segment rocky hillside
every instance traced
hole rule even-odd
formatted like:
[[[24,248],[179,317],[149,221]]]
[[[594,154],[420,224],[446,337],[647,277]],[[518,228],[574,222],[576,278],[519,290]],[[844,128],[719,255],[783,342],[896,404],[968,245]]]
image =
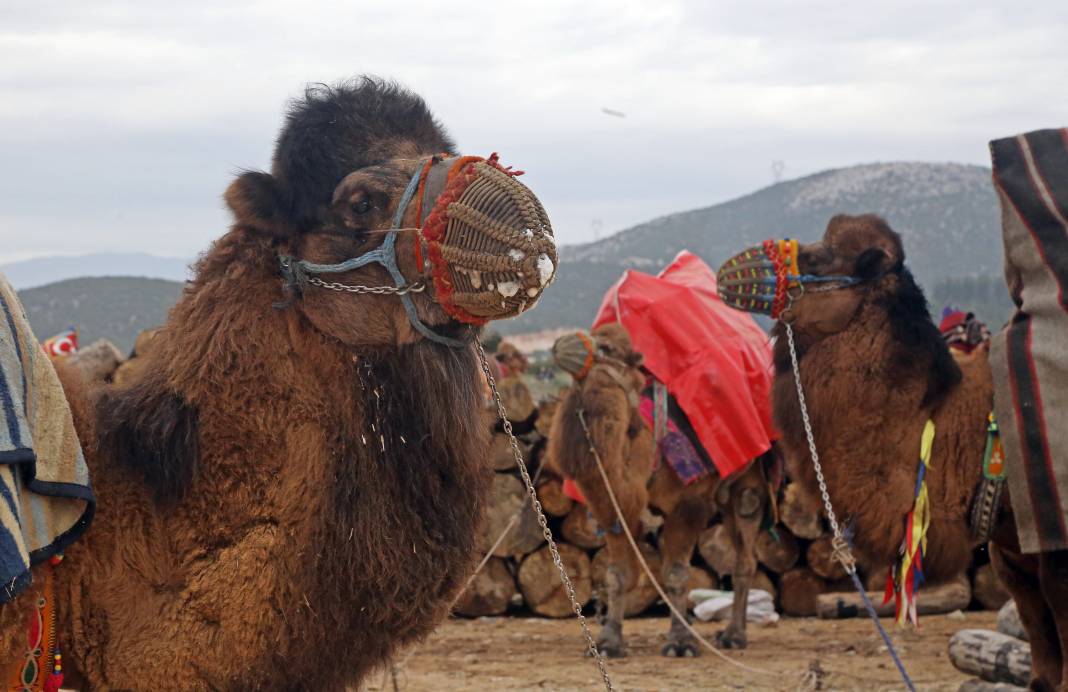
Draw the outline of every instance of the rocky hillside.
[[[714,268],[735,252],[770,237],[796,237],[804,241],[818,238],[833,214],[872,212],[882,215],[904,238],[908,264],[931,295],[936,284],[957,277],[1000,277],[1002,257],[999,211],[988,168],[958,164],[886,163],[842,168],[783,182],[726,203],[665,216],[634,227],[599,242],[561,248],[561,267],[557,281],[533,312],[501,325],[505,333],[527,332],[565,325],[586,327],[592,319],[603,293],[628,267],[656,273],[682,249],[688,249],[702,256]],[[1008,306],[1006,297],[996,305]],[[987,316],[992,322],[1002,316]]]
[[[168,280],[125,277],[99,277],[66,280],[44,286],[18,291],[36,337],[41,341],[73,325],[78,327],[81,344],[86,345],[100,338],[108,338],[126,353],[132,348],[136,336],[141,330],[159,325],[180,295],[183,284]]]

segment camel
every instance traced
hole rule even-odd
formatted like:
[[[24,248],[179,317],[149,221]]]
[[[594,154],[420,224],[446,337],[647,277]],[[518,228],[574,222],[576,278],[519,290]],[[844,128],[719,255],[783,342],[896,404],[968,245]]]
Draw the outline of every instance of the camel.
[[[798,247],[798,268],[801,275],[853,277],[833,285],[837,290],[806,291],[794,298],[781,319],[793,324],[801,378],[827,486],[836,514],[848,522],[859,558],[875,565],[893,563],[905,533],[905,516],[913,506],[921,433],[928,418],[934,421],[936,430],[927,481],[932,513],[923,570],[928,581],[950,578],[966,567],[976,542],[969,527],[969,512],[982,475],[987,419],[992,406],[992,379],[985,356],[954,360],[930,316],[924,294],[907,268],[901,239],[880,217],[843,215],[832,218],[821,241]],[[1032,690],[1068,690],[1063,646],[1068,640],[1068,552],[1021,555],[1006,487],[990,543],[991,558],[1000,579],[1015,599],[1032,644]],[[815,497],[818,488],[803,428],[784,328],[781,321],[776,326],[773,412],[790,472]]]
[[[654,469],[655,444],[653,434],[637,409],[637,397],[645,385],[641,354],[634,351],[628,334],[620,325],[613,323],[600,326],[592,332],[600,357],[585,376],[567,391],[554,414],[548,450],[548,463],[574,481],[586,499],[590,511],[600,526],[606,528],[606,548],[611,559],[606,576],[606,615],[596,643],[600,651],[611,658],[626,656],[623,628],[626,592],[633,586],[642,570],[621,528],[579,420],[579,410],[583,411],[592,437],[632,535],[639,536],[640,516],[648,504],[664,515],[659,542],[662,564],[659,579],[679,612],[685,612],[690,562],[698,537],[720,505],[737,557],[733,575],[734,597],[730,624],[717,635],[717,644],[725,649],[746,647],[746,607],[749,589],[758,566],[754,546],[768,503],[768,491],[761,460],[757,460],[726,482],[714,473],[685,486],[665,463]],[[701,654],[697,641],[674,616],[661,654],[668,657],[693,657]]]
[[[194,276],[128,382],[96,390],[62,372],[99,505],[93,526],[54,571],[59,612],[56,624],[69,684],[86,690],[342,690],[356,685],[397,650],[427,635],[446,614],[477,558],[476,538],[492,473],[484,463],[488,444],[475,343],[479,329],[471,317],[458,317],[461,285],[435,273],[433,285],[408,293],[413,311],[407,314],[389,273],[376,263],[323,276],[329,282],[388,288],[378,292],[331,290],[283,271],[300,260],[339,264],[395,240],[398,269],[408,280],[422,274],[417,234],[431,201],[432,155],[455,156],[453,143],[420,97],[391,83],[369,78],[312,87],[291,103],[269,172],[245,172],[225,192],[235,224],[201,256]],[[550,248],[548,221],[495,227],[501,240]],[[419,174],[428,204],[400,205]],[[535,256],[542,288],[550,279],[545,261]],[[498,168],[494,156],[460,172]],[[524,306],[537,300],[538,291],[522,286]],[[485,258],[497,260],[493,244],[484,246]]]

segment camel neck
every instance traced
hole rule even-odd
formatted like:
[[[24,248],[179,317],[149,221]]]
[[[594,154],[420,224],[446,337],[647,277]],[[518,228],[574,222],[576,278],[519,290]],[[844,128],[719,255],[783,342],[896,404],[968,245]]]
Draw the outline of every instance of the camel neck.
[[[837,514],[853,528],[855,544],[864,561],[876,566],[891,564],[897,554],[905,532],[905,518],[914,502],[921,434],[928,418],[934,421],[936,431],[928,482],[932,511],[927,568],[932,579],[950,575],[965,563],[972,544],[967,524],[969,504],[982,471],[986,419],[991,403],[990,371],[980,361],[966,368],[965,377],[935,406],[925,404],[927,363],[915,363],[903,368],[891,332],[869,317],[862,316],[851,329],[809,345],[800,362],[801,377],[829,492]],[[774,387],[775,416],[793,474],[815,498],[817,486],[801,421],[792,372],[779,372]]]

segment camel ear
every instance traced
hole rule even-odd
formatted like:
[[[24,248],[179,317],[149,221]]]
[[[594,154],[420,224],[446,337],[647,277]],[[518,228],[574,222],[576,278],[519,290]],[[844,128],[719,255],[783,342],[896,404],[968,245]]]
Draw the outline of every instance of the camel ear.
[[[287,235],[286,230],[287,224],[283,223],[281,196],[274,178],[269,173],[250,171],[244,173],[231,183],[224,195],[224,199],[234,214],[238,224],[278,236]]]
[[[861,279],[871,279],[886,273],[893,269],[893,261],[889,254],[884,250],[880,248],[869,248],[861,253],[855,264],[853,275]]]

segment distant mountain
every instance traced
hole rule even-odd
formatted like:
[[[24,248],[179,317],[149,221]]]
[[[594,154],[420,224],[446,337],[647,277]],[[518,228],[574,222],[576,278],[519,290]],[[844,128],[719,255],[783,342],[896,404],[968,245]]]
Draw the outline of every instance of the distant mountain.
[[[883,215],[904,238],[907,262],[927,291],[936,320],[945,302],[972,309],[996,330],[1012,311],[1001,275],[1002,249],[999,211],[987,168],[955,164],[889,163],[842,168],[783,182],[726,203],[662,217],[634,227],[599,242],[560,248],[561,264],[557,280],[534,311],[490,327],[510,335],[557,328],[588,326],[606,289],[629,267],[655,273],[684,248],[695,252],[715,268],[730,255],[767,238],[789,236],[808,241],[818,238],[833,214],[873,212]],[[182,290],[181,282],[127,277],[131,274],[185,279],[185,260],[131,254],[31,260],[0,267],[19,290],[35,332],[42,340],[74,323],[80,326],[83,344],[105,336],[127,351],[139,330],[161,324]],[[62,273],[85,276],[112,273],[128,275],[68,280],[28,289]]]
[[[777,184],[729,202],[654,219],[597,242],[560,248],[561,264],[558,277],[535,310],[497,326],[504,333],[523,333],[563,326],[588,326],[605,291],[628,267],[654,273],[669,263],[680,250],[689,249],[704,258],[714,269],[734,253],[770,237],[796,237],[806,242],[819,238],[833,214],[874,212],[881,215],[903,236],[908,264],[931,298],[935,285],[948,279],[964,277],[1001,277],[1002,253],[999,211],[988,168],[960,164],[904,163],[879,163],[832,170]],[[1006,295],[994,299],[988,320],[995,323],[1009,309]],[[942,306],[932,303],[932,312],[938,313]]]
[[[141,330],[161,324],[181,293],[184,284],[167,280],[126,277],[102,277],[73,279],[34,288],[25,289],[18,292],[37,339],[43,340],[73,325],[78,327],[81,345],[86,345],[100,338],[108,338],[126,353],[132,348],[136,336]]]
[[[155,278],[181,282],[187,279],[190,259],[158,256],[142,253],[100,253],[76,256],[49,256],[0,265],[0,271],[17,290],[50,284],[72,278],[91,277],[116,277],[121,276]]]

